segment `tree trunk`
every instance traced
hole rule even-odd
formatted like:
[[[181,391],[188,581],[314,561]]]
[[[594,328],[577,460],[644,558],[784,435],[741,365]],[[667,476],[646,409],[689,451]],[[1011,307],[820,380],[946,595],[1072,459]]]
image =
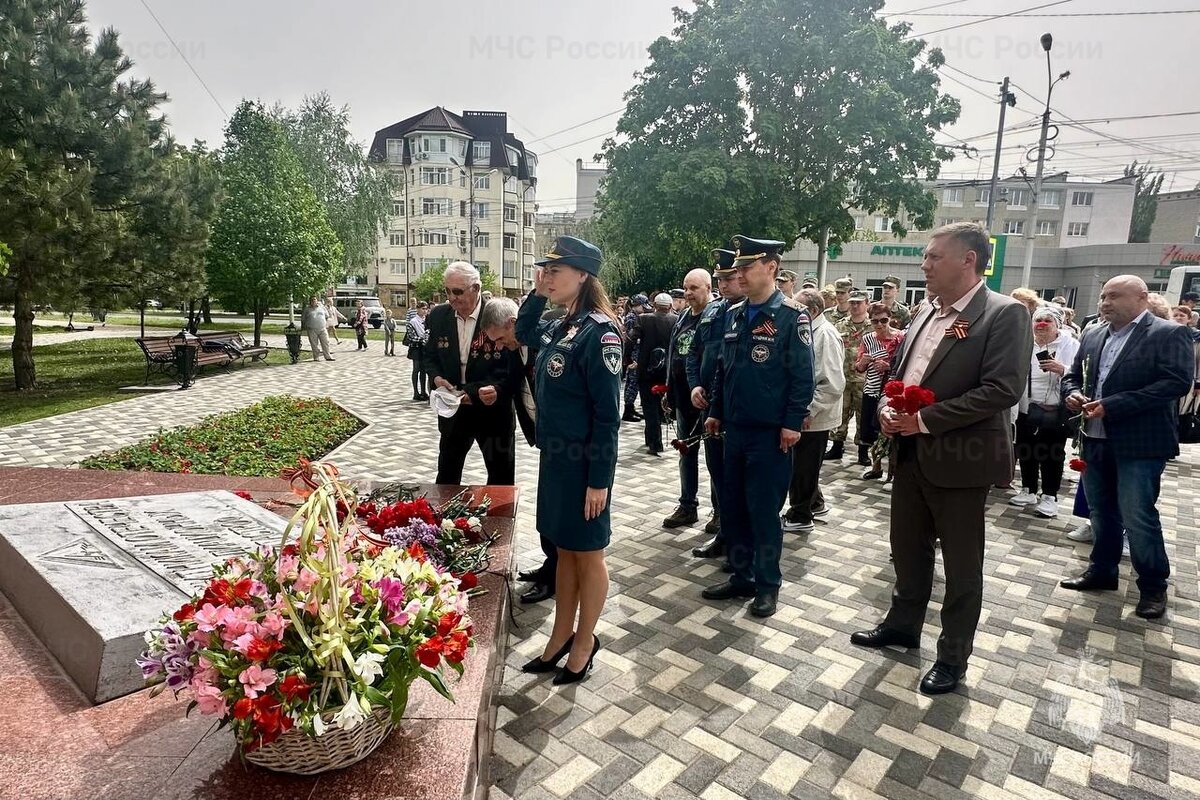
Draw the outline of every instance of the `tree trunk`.
[[[188,318],[187,329],[191,334],[196,335],[199,329],[200,317],[196,307],[196,301],[194,298],[188,300],[187,320]]]
[[[203,319],[203,323],[207,325],[213,325],[213,320],[211,315],[210,298],[206,295],[201,301],[201,314]]]
[[[145,338],[145,310],[146,304],[143,300],[139,305],[139,313],[140,335],[141,338]]]
[[[14,309],[15,329],[12,347],[12,358],[16,390],[28,390],[34,388],[36,375],[33,357],[33,323],[34,315],[32,299],[32,281],[28,273],[30,265],[22,265],[16,269],[17,277]]]
[[[256,300],[254,304],[254,347],[260,346],[261,334],[261,326],[267,309],[264,303]]]

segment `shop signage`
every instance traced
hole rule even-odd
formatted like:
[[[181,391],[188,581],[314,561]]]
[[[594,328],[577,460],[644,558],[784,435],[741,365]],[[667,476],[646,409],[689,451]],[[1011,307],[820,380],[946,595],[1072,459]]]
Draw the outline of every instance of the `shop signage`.
[[[1003,272],[1007,235],[992,235],[989,240],[991,247],[991,254],[987,269],[984,273],[987,285],[991,290],[1000,291]]]
[[[1200,265],[1200,247],[1186,247],[1176,244],[1170,244],[1163,247],[1162,256],[1160,260],[1160,265],[1167,266],[1190,265]]]
[[[870,255],[875,256],[901,256],[908,257],[923,258],[925,248],[917,246],[875,245],[870,250]]]

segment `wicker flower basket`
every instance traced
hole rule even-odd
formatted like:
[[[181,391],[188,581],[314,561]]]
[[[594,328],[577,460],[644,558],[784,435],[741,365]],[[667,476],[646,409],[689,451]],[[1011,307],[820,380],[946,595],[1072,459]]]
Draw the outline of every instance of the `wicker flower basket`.
[[[297,728],[290,729],[272,743],[245,754],[246,761],[273,771],[302,775],[311,775],[347,767],[365,758],[381,745],[394,728],[390,714],[386,709],[376,708],[372,714],[351,730],[347,731],[337,728],[327,719],[328,728],[320,737],[314,737]]]

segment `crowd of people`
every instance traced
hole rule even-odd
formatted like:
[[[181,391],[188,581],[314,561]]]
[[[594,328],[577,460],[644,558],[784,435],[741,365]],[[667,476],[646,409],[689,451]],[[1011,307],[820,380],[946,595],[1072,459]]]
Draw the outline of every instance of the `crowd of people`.
[[[919,685],[927,695],[954,691],[966,670],[982,606],[985,510],[993,490],[1010,489],[1009,503],[1046,519],[1058,516],[1067,455],[1082,472],[1071,509],[1086,521],[1067,537],[1093,543],[1087,570],[1061,581],[1066,590],[1116,590],[1123,547],[1132,561],[1140,595],[1135,614],[1150,620],[1164,616],[1169,566],[1156,504],[1165,464],[1178,455],[1178,413],[1184,396],[1199,395],[1200,342],[1193,294],[1173,308],[1135,276],[1115,276],[1104,285],[1096,312],[1078,320],[1061,296],[1047,302],[1025,288],[1005,296],[986,287],[989,234],[978,224],[960,223],[934,230],[922,259],[926,296],[911,309],[899,300],[902,281],[889,275],[874,302],[848,275],[823,288],[780,267],[783,242],[739,236],[713,252],[713,268],[687,271],[681,287],[609,300],[598,274],[603,255],[593,244],[561,236],[541,261],[534,291],[520,301],[487,296],[474,266],[457,261],[445,270],[446,304],[409,310],[403,342],[413,363],[413,399],[434,400],[440,434],[437,483],[459,484],[468,450],[478,445],[492,485],[514,482],[516,427],[540,453],[536,521],[545,560],[518,577],[529,584],[521,602],[555,601],[554,625],[543,653],[524,666],[528,672],[557,672],[556,684],[583,680],[601,644],[594,631],[609,587],[603,552],[611,539],[611,499],[621,421],[645,423],[645,454],[661,456],[664,423],[673,425],[679,476],[679,502],[661,524],[670,530],[700,523],[700,452],[709,476],[707,540],[691,550],[696,558],[721,559],[726,579],[700,592],[709,601],[750,600],[750,614],[765,618],[777,612],[785,532],[806,535],[831,511],[820,482],[822,465],[843,461],[850,440],[866,481],[882,481],[891,494],[890,548],[896,576],[890,609],[879,625],[850,637],[860,647],[918,647],[932,590],[935,548],[942,550],[946,582],[936,660]],[[309,337],[329,357],[316,297]],[[918,409],[900,400],[926,396]]]

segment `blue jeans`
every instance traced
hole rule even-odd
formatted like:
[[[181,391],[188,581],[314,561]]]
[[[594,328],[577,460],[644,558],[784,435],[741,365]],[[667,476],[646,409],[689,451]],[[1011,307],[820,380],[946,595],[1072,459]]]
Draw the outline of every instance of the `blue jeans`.
[[[1170,571],[1157,504],[1166,458],[1138,459],[1117,458],[1106,441],[1084,437],[1083,457],[1087,464],[1082,481],[1090,511],[1094,540],[1091,558],[1092,569],[1104,577],[1118,576],[1122,548],[1122,532],[1128,536],[1132,563],[1137,575],[1137,585],[1142,594],[1165,592]]]

